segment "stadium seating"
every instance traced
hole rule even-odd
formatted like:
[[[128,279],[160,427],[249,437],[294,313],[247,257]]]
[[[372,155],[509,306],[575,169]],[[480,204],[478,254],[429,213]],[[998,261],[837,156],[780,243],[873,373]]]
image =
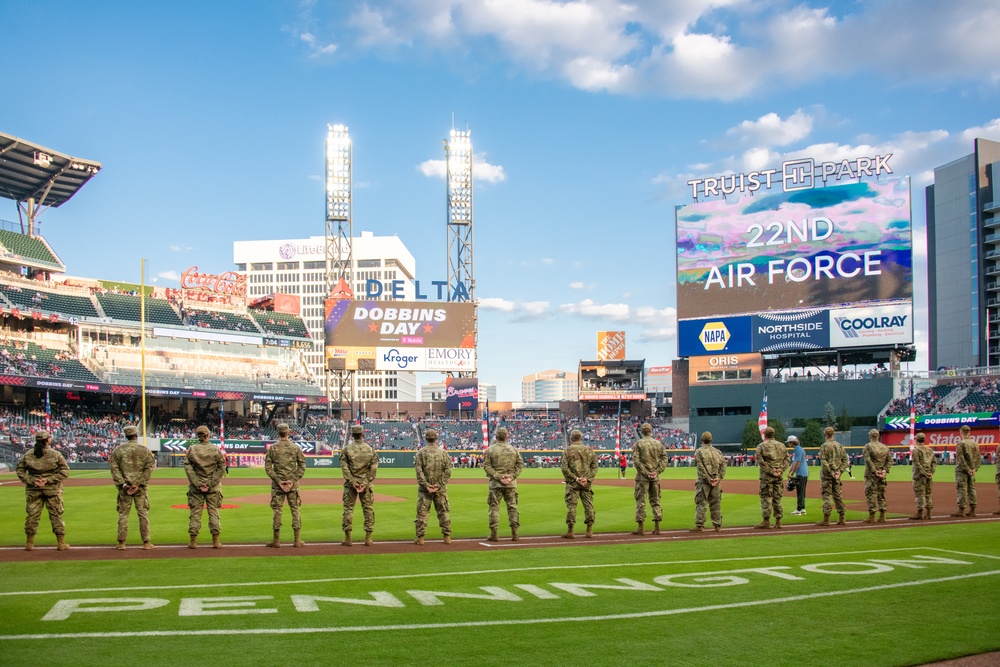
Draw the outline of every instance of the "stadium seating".
[[[107,317],[117,320],[132,322],[140,322],[140,303],[138,295],[107,292],[98,292],[96,296]],[[177,326],[181,325],[180,317],[171,304],[166,300],[146,297],[146,321],[150,323]]]
[[[189,308],[184,310],[187,325],[225,331],[251,333],[259,335],[261,332],[252,319],[243,314],[218,310],[202,310]]]
[[[95,318],[99,317],[96,307],[89,296],[67,294],[51,291],[40,290],[18,284],[12,284],[0,283],[0,292],[13,306],[25,311],[38,310],[45,312],[64,314],[70,316]]]
[[[270,335],[304,338],[311,338],[309,333],[300,317],[291,314],[268,311],[251,310],[247,311],[264,332]]]
[[[63,269],[60,263],[45,243],[39,237],[32,237],[8,230],[0,229],[0,242],[5,250],[20,257],[50,265],[54,268]]]

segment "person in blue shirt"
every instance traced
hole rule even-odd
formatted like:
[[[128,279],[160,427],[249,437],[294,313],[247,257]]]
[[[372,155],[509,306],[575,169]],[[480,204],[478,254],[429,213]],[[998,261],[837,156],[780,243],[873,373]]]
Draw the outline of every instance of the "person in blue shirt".
[[[797,437],[791,434],[787,439],[787,445],[795,448],[791,457],[791,465],[789,471],[790,478],[794,477],[797,494],[797,501],[796,510],[791,513],[793,515],[805,515],[806,486],[808,479],[808,466],[806,454]]]

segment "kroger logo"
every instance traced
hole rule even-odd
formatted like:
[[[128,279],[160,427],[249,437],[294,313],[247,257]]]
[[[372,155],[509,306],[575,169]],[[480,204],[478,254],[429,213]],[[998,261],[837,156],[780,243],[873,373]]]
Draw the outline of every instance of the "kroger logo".
[[[394,348],[383,354],[383,362],[394,364],[404,370],[409,364],[417,362],[419,358],[414,355],[406,355],[402,354]]]
[[[296,256],[296,248],[294,244],[290,243],[286,243],[279,247],[279,255],[284,259],[290,259]]]
[[[837,317],[834,318],[836,324],[847,338],[859,338],[862,331],[868,331],[878,329],[888,329],[905,326],[906,315],[900,316],[867,317],[861,318]]]

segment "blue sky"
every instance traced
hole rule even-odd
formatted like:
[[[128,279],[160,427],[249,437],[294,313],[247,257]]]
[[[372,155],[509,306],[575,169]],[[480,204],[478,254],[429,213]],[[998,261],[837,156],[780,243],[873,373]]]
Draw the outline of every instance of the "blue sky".
[[[416,258],[419,277],[437,281],[447,274],[442,141],[453,125],[470,129],[477,160],[475,187],[476,296],[482,301],[479,358],[481,380],[498,385],[501,400],[519,400],[521,376],[548,369],[575,370],[579,359],[594,358],[598,330],[626,330],[628,357],[666,366],[676,355],[673,206],[690,202],[687,179],[779,165],[787,157],[811,156],[820,161],[893,152],[892,169],[912,177],[918,347],[927,340],[923,192],[934,167],[971,153],[973,137],[1000,138],[1000,8],[993,0],[833,2],[454,0],[395,0],[363,2],[133,3],[15,2],[0,7],[2,23],[19,27],[0,43],[6,83],[0,130],[104,165],[102,172],[65,206],[45,212],[41,229],[74,275],[138,281],[140,257],[148,258],[148,277],[170,287],[187,266],[215,273],[232,268],[232,241],[321,235],[324,231],[323,146],[327,123],[347,124],[354,144],[354,229],[401,236]],[[0,219],[17,220],[14,203],[1,200]]]

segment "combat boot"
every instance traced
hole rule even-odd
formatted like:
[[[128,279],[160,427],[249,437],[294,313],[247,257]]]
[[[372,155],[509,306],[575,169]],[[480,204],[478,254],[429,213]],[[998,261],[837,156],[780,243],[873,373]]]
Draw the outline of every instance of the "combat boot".
[[[929,520],[932,518],[931,513],[931,509],[933,509],[929,507],[925,507],[924,512],[924,518],[925,520]]]
[[[490,527],[490,534],[486,541],[497,542],[499,541],[498,534],[498,529],[495,527]]]
[[[721,524],[713,524],[713,528],[715,532],[720,532],[721,530]]]
[[[451,537],[449,533],[448,535],[444,535],[443,539],[443,543],[447,545],[452,543],[451,542]]]
[[[574,526],[569,524],[567,526],[567,530],[561,537],[565,539],[575,539]]]
[[[511,540],[513,541],[517,541],[519,540],[519,536],[518,527],[512,527],[511,530]]]
[[[300,531],[295,529],[294,534],[294,539],[293,546],[297,548],[305,546],[304,542],[300,539]]]
[[[585,538],[593,538],[593,532],[592,525],[587,525],[586,527]]]
[[[57,550],[61,551],[70,549],[70,545],[65,542],[64,535],[57,535]]]
[[[923,520],[924,516],[923,515],[923,511],[922,509],[918,509],[915,514],[915,515],[908,517],[908,520],[914,521],[915,520]]]
[[[366,531],[365,536],[364,542],[364,546],[371,546],[373,545],[373,541],[371,536],[373,532],[369,531]]]
[[[697,526],[692,529],[689,530],[689,532],[696,533],[700,533],[704,531],[704,527],[702,526]]]
[[[273,538],[271,542],[265,544],[265,547],[274,548],[280,548],[280,531],[274,531]]]
[[[816,523],[817,526],[829,526],[830,524],[830,520],[829,522],[830,515],[828,514],[824,514],[823,519],[819,522]]]
[[[782,528],[782,524],[781,519],[775,519],[774,528],[776,529],[780,529]]]
[[[882,524],[886,523],[885,511],[880,509],[878,518],[875,522]]]
[[[949,516],[952,517],[964,517],[965,515],[965,510],[964,506],[959,506],[957,511],[950,514]]]
[[[197,548],[197,536],[191,534],[188,547],[189,549],[193,549]]]
[[[976,517],[976,505],[973,504],[969,506],[969,514],[968,516],[972,517]]]
[[[341,544],[342,546],[346,546],[348,547],[352,546],[351,531],[347,530],[348,531],[344,531],[345,537]]]
[[[28,551],[34,551],[34,535],[30,535],[26,537],[26,541],[25,550]]]
[[[661,534],[660,529],[660,521],[654,521],[654,528],[652,532],[653,535],[659,535]]]
[[[153,549],[155,545],[154,545],[148,540],[147,540],[143,542],[142,550],[151,550]]]
[[[755,524],[752,528],[759,529],[770,529],[771,527],[769,518],[764,518],[760,524]]]
[[[996,511],[995,511],[991,514],[998,516],[1000,516],[1000,510]]]
[[[846,525],[846,518],[844,513],[839,513],[839,518],[837,522],[837,525]]]
[[[212,535],[212,545],[213,549],[220,549],[222,546],[219,535],[220,534],[216,533]]]
[[[876,521],[876,516],[875,512],[869,512],[869,516],[863,522],[863,523],[870,524],[874,524]]]
[[[424,543],[424,537],[422,536],[417,536],[414,541],[415,546],[416,545],[423,545]]]
[[[634,535],[643,536],[645,535],[644,526],[644,522],[639,521],[641,522],[637,522],[637,529],[631,533]]]
[[[119,540],[116,547],[115,546],[116,550],[125,550],[126,548],[126,544],[125,540]]]

